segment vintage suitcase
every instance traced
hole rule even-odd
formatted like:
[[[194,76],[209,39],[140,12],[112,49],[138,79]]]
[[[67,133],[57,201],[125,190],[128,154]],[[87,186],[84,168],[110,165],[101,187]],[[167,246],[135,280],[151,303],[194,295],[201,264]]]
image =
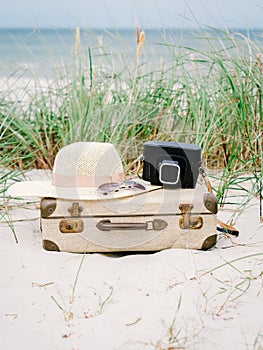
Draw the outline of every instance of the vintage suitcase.
[[[113,144],[96,142],[77,142],[63,147],[56,156],[51,180],[47,181],[24,181],[13,184],[8,190],[9,196],[22,197],[41,197],[41,228],[43,236],[43,247],[47,250],[74,252],[108,252],[131,251],[155,251],[170,248],[209,249],[216,243],[217,205],[216,197],[209,191],[204,177],[198,178],[197,170],[200,170],[200,148],[194,145],[153,141],[145,143],[143,179],[136,178],[132,181],[126,180],[121,159]]]
[[[155,251],[169,248],[208,249],[214,246],[217,240],[216,229],[216,222],[217,202],[215,196],[209,193],[203,181],[199,179],[194,189],[169,189],[161,187],[148,192],[124,198],[109,198],[96,201],[88,200],[73,200],[50,198],[42,198],[41,203],[41,229],[43,237],[43,248],[51,251],[80,252],[109,252],[132,251]],[[144,185],[143,180],[135,180]]]

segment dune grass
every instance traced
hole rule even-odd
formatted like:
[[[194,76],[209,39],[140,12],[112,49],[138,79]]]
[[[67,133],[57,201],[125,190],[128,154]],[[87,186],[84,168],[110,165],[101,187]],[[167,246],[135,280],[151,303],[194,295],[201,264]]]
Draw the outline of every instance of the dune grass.
[[[189,47],[177,47],[172,40],[164,36],[163,44],[169,52],[169,64],[162,65],[157,69],[147,69],[147,57],[142,54],[144,41],[147,42],[147,30],[142,43],[139,39],[141,33],[137,30],[137,46],[133,60],[123,52],[115,52],[112,48],[109,53],[100,48],[101,54],[91,47],[85,53],[81,52],[79,32],[77,33],[71,66],[56,72],[55,78],[44,83],[35,76],[33,87],[26,86],[23,91],[23,102],[11,100],[9,90],[0,96],[0,125],[2,165],[11,169],[52,168],[56,153],[63,146],[74,141],[102,141],[111,142],[116,146],[123,158],[127,174],[133,170],[133,162],[142,152],[144,142],[148,140],[161,140],[197,143],[202,147],[203,165],[211,170],[222,171],[217,193],[219,201],[223,201],[228,189],[232,187],[243,189],[243,183],[239,176],[248,172],[253,180],[253,194],[262,197],[262,180],[263,176],[262,159],[263,113],[262,107],[263,67],[263,48],[241,36],[221,31],[219,37],[204,33],[206,37],[206,46],[202,50]],[[108,72],[100,68],[102,60],[107,61]],[[118,57],[118,64],[113,62]]]

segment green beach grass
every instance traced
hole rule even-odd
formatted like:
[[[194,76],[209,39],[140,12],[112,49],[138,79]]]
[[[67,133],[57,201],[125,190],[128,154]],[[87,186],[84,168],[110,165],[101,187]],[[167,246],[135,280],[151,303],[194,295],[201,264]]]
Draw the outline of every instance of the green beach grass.
[[[263,111],[262,107],[263,69],[263,47],[259,47],[253,42],[243,36],[220,31],[220,37],[213,36],[205,31],[206,47],[201,50],[188,47],[179,47],[164,36],[161,45],[165,45],[169,52],[169,65],[161,65],[151,69],[143,50],[147,40],[147,32],[140,39],[141,34],[137,28],[137,46],[132,59],[128,53],[101,48],[101,54],[93,54],[93,47],[82,50],[79,30],[76,31],[75,48],[72,48],[72,64],[61,70],[54,69],[54,79],[43,82],[32,72],[32,85],[26,85],[14,99],[12,89],[7,90],[0,95],[0,112],[1,166],[16,170],[39,169],[51,169],[57,152],[64,145],[77,141],[102,141],[114,143],[123,158],[127,174],[131,174],[134,169],[134,160],[142,153],[144,141],[159,140],[196,143],[202,147],[203,165],[213,173],[221,172],[217,193],[219,201],[223,201],[229,188],[243,189],[243,181],[249,176],[253,181],[253,195],[262,196],[263,169],[262,164]],[[98,63],[105,59],[109,68],[106,73]],[[118,64],[113,63],[117,56]]]

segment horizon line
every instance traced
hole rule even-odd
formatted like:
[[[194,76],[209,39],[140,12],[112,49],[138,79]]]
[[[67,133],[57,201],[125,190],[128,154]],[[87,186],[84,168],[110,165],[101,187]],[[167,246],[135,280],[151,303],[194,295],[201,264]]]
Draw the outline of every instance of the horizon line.
[[[113,27],[105,26],[96,27],[74,26],[0,26],[0,30],[74,30],[77,28],[84,30],[98,30],[107,31],[112,30],[116,31],[121,30],[125,31],[135,30],[135,27],[117,27],[111,26]],[[171,26],[163,27],[159,26],[151,27],[142,27],[142,30],[154,31],[159,30],[157,31],[164,30],[216,30],[220,31],[224,30],[263,30],[263,27],[258,26],[252,27],[239,26],[219,27],[213,27],[208,25],[206,26],[199,26],[179,27]]]

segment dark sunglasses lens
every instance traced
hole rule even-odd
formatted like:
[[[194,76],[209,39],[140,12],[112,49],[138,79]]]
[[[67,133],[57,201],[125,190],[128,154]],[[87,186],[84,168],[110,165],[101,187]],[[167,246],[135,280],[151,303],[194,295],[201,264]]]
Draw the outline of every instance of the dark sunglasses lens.
[[[119,189],[119,183],[106,183],[101,185],[100,185],[98,189],[100,192],[106,195],[106,194],[118,191]]]
[[[126,188],[137,189],[141,190],[145,190],[145,187],[142,185],[132,180],[125,180],[124,183],[126,187]]]

